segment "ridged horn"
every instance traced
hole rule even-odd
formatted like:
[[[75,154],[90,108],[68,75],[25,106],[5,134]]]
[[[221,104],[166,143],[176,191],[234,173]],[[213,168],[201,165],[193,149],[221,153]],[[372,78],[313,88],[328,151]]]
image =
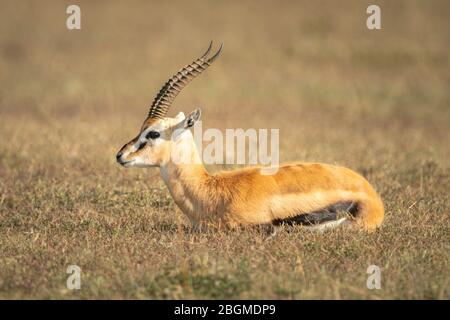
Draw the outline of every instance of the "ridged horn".
[[[175,98],[189,82],[209,67],[219,55],[223,48],[223,44],[221,44],[217,52],[211,57],[207,58],[211,50],[213,42],[211,41],[207,51],[199,58],[195,60],[190,64],[181,69],[165,83],[156,96],[149,110],[148,118],[163,118],[167,113]]]

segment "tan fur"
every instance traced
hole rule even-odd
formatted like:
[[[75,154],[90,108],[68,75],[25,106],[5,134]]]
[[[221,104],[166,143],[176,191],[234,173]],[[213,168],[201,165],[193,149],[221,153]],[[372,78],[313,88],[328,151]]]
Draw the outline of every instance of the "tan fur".
[[[370,184],[360,175],[347,168],[319,163],[294,163],[282,165],[274,175],[261,175],[260,168],[254,167],[231,171],[209,174],[201,163],[191,132],[187,128],[176,141],[171,136],[172,128],[184,120],[184,114],[175,118],[147,119],[142,128],[142,132],[151,127],[163,128],[161,142],[150,141],[146,147],[136,152],[130,152],[131,147],[139,136],[123,147],[121,151],[123,161],[129,161],[138,158],[137,166],[160,166],[162,176],[175,202],[196,226],[210,225],[231,227],[271,223],[275,219],[282,219],[318,210],[341,201],[353,201],[358,203],[359,211],[352,223],[370,231],[383,223],[384,209],[380,198]],[[189,164],[178,164],[173,162],[170,156],[172,151],[178,148],[189,157]],[[131,163],[127,166],[136,166]]]

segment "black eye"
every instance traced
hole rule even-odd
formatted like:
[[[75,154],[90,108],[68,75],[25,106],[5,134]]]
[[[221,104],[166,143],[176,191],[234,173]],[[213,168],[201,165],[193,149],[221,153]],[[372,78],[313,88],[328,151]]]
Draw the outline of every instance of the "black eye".
[[[159,137],[160,137],[160,133],[155,131],[150,131],[148,134],[147,132],[146,139],[152,138],[150,139],[155,139]]]

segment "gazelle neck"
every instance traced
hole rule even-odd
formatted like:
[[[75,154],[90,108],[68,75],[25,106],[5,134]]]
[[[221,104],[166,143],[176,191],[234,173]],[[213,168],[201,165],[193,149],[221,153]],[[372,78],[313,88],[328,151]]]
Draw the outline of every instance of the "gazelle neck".
[[[208,201],[207,196],[204,191],[204,187],[210,177],[202,162],[196,146],[191,132],[187,130],[180,135],[174,143],[172,150],[172,154],[169,160],[160,166],[161,175],[175,202],[180,208],[191,220],[194,224],[205,217],[202,217],[207,214],[205,211],[205,201]],[[182,155],[183,160],[177,159],[177,155]]]

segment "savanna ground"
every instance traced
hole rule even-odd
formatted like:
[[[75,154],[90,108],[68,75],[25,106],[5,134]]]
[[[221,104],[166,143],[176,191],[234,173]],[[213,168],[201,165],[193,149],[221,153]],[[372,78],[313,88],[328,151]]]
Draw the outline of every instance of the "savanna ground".
[[[212,298],[449,299],[449,218],[450,32],[449,2],[445,1],[377,1],[382,10],[382,31],[369,31],[366,27],[368,1],[313,1],[281,2],[255,1],[105,2],[81,1],[82,30],[69,32],[65,26],[67,2],[0,1],[0,298]],[[317,235],[300,228],[280,231],[273,239],[255,230],[194,233],[186,220],[175,206],[156,169],[124,169],[115,163],[115,152],[137,133],[153,97],[167,77],[201,53],[211,39],[226,43],[222,57],[179,96],[168,115],[203,107],[203,128],[279,128],[281,161],[315,161],[345,165],[365,175],[380,193],[386,205],[386,218],[383,227],[375,233],[337,230]],[[66,289],[66,268],[73,263],[82,268],[81,290]],[[367,267],[372,264],[380,266],[382,274],[381,290],[366,289]]]

